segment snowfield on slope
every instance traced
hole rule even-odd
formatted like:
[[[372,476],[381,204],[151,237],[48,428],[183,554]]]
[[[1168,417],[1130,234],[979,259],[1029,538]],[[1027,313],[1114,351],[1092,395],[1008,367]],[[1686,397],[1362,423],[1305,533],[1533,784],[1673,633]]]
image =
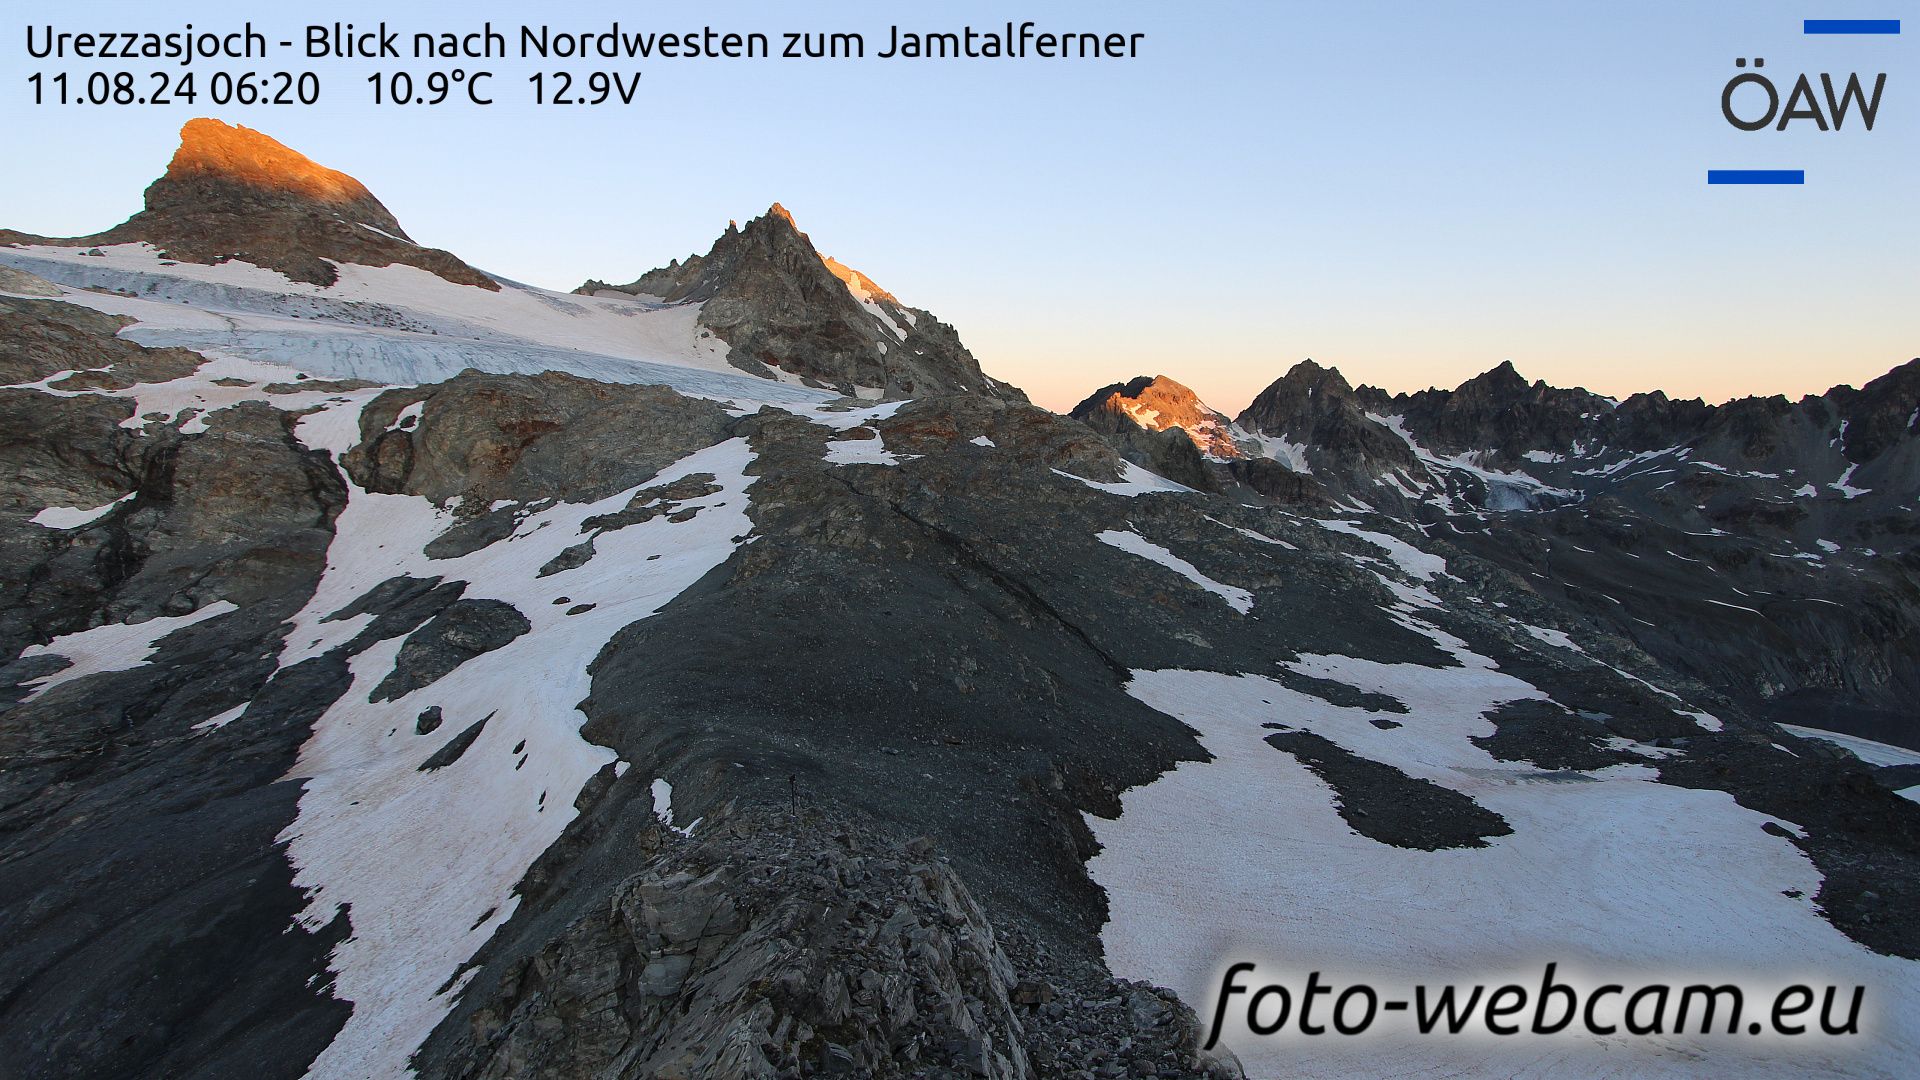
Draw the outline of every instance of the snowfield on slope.
[[[528,632],[391,701],[369,701],[369,692],[392,669],[405,637],[382,642],[352,660],[352,687],[318,720],[293,772],[304,784],[297,818],[282,836],[308,902],[301,923],[318,929],[346,909],[353,933],[330,956],[334,995],[353,1004],[352,1015],[308,1073],[326,1080],[407,1075],[409,1057],[445,1015],[464,982],[462,967],[517,907],[513,887],[572,819],[579,790],[615,756],[579,737],[590,662],[618,630],[653,613],[731,555],[752,528],[746,513],[751,450],[738,438],[692,454],[641,485],[594,503],[560,503],[526,514],[512,536],[460,558],[429,560],[421,549],[453,521],[424,498],[351,489],[320,585],[288,636],[281,668],[324,654],[358,634],[372,616],[322,620],[397,574],[469,582],[463,598],[506,601],[532,624]],[[584,520],[622,509],[637,490],[697,474],[711,474],[721,491],[682,503],[698,513],[678,523],[664,516],[596,535],[594,557],[577,567],[540,578],[539,570],[560,551],[585,539]],[[298,434],[310,445],[340,453],[353,440],[360,408],[372,392],[302,419]],[[423,764],[478,724],[478,734],[449,764],[423,771]],[[435,707],[445,719],[431,734],[416,734],[417,717]]]
[[[1088,819],[1102,850],[1088,865],[1112,905],[1103,941],[1114,974],[1171,986],[1209,1022],[1221,974],[1231,962],[1257,962],[1253,987],[1279,980],[1298,996],[1310,971],[1340,988],[1366,981],[1386,999],[1409,996],[1413,984],[1539,985],[1545,964],[1557,963],[1559,980],[1589,989],[1603,982],[1736,983],[1748,990],[1749,1017],[1768,1008],[1772,993],[1792,983],[1866,987],[1861,1036],[1850,1038],[1558,1036],[1415,1036],[1405,1013],[1389,1013],[1363,1036],[1252,1035],[1244,1025],[1246,997],[1237,998],[1222,1039],[1247,1067],[1247,1076],[1770,1077],[1909,1075],[1920,1054],[1920,963],[1874,954],[1844,936],[1813,909],[1821,875],[1789,841],[1761,830],[1773,817],[1740,807],[1726,793],[1661,785],[1645,764],[1566,774],[1496,759],[1469,740],[1495,733],[1485,714],[1505,701],[1545,696],[1435,628],[1425,628],[1462,666],[1437,668],[1336,656],[1306,656],[1288,665],[1301,673],[1392,696],[1410,708],[1400,727],[1381,729],[1365,709],[1341,707],[1260,676],[1181,670],[1137,672],[1127,689],[1141,701],[1194,727],[1214,757],[1124,793],[1117,820]],[[1292,755],[1267,744],[1268,723],[1320,735],[1352,753],[1471,797],[1514,829],[1477,847],[1427,851],[1390,846],[1359,834],[1341,819],[1336,791]]]
[[[660,304],[626,296],[578,296],[504,282],[498,292],[452,283],[416,267],[340,265],[338,283],[322,289],[240,261],[209,266],[166,260],[147,243],[104,247],[96,257],[74,248],[37,247],[0,250],[0,262],[66,287],[63,301],[140,320],[121,335],[144,346],[175,346],[289,367],[318,377],[410,385],[445,380],[468,368],[498,374],[559,371],[608,382],[662,384],[696,397],[810,404],[837,395],[801,385],[789,375],[773,381],[745,374],[727,364],[728,345],[697,324],[699,304]]]

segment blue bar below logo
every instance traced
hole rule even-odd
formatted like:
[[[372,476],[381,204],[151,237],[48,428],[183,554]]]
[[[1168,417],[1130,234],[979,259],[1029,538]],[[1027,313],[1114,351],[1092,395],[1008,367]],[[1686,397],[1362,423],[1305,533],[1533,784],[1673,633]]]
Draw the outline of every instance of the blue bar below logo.
[[[1900,19],[1865,20],[1861,19],[1808,19],[1803,21],[1803,33],[1807,35],[1857,35],[1862,34],[1885,35],[1896,35],[1900,33]]]
[[[1752,169],[1742,170],[1708,170],[1708,183],[1714,185],[1801,185],[1805,183],[1805,170],[1764,170]]]

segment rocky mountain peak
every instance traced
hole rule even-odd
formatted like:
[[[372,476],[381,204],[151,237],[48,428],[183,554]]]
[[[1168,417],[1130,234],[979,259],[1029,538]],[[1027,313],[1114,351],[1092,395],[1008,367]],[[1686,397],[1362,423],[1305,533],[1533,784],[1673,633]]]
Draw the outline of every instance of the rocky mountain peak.
[[[696,254],[650,271],[624,286],[589,280],[577,292],[615,291],[677,303],[701,303],[700,324],[731,346],[728,362],[745,371],[774,379],[782,374],[810,384],[851,394],[862,388],[879,390],[890,396],[922,396],[941,393],[980,393],[1005,400],[1026,401],[1020,390],[986,376],[952,329],[923,310],[906,306],[862,273],[820,253],[783,205],[776,202],[762,215],[722,234],[705,255]]]
[[[1411,465],[1414,458],[1404,440],[1368,416],[1366,405],[1337,368],[1321,366],[1309,358],[1294,365],[1288,372],[1261,392],[1236,420],[1242,429],[1293,448],[1287,452],[1298,471],[1354,473],[1368,477]]]
[[[1493,368],[1462,383],[1455,392],[1463,394],[1472,393],[1492,394],[1522,392],[1531,385],[1517,370],[1510,358]]]
[[[1558,388],[1541,381],[1528,382],[1509,360],[1466,380],[1453,390],[1431,389],[1408,395],[1384,396],[1373,405],[1376,411],[1400,416],[1423,444],[1450,452],[1487,451],[1511,460],[1531,451],[1564,452],[1602,417],[1615,410],[1615,402],[1582,388]]]
[[[1227,417],[1206,405],[1190,388],[1166,376],[1141,376],[1123,384],[1112,384],[1097,391],[1074,408],[1069,414],[1103,431],[1121,424],[1132,424],[1151,431],[1180,430],[1201,453],[1214,458],[1229,460],[1241,456],[1241,449],[1235,444]]]
[[[405,239],[399,224],[362,183],[347,174],[321,165],[259,131],[209,118],[196,118],[183,125],[180,143],[164,175],[147,190],[147,208],[187,204],[205,196],[207,186],[218,185],[254,190],[264,199],[294,197],[353,211],[348,215]]]
[[[165,173],[145,190],[144,209],[113,229],[86,237],[57,239],[0,231],[0,242],[84,246],[145,242],[176,261],[212,264],[235,260],[277,271],[294,280],[326,287],[337,283],[341,263],[380,267],[402,264],[418,267],[454,283],[498,290],[498,282],[447,252],[415,244],[389,210],[356,178],[318,163],[256,130],[199,117],[183,125],[180,144]]]
[[[1297,363],[1260,393],[1236,421],[1249,431],[1280,435],[1286,433],[1296,419],[1310,421],[1311,417],[1349,414],[1364,419],[1353,388],[1337,368],[1321,365],[1309,358]]]
[[[1916,358],[1867,383],[1858,390],[1843,386],[1831,389],[1825,398],[1838,406],[1845,428],[1842,438],[1847,460],[1857,463],[1873,460],[1902,440],[1913,436],[1920,425],[1920,358]]]
[[[1308,357],[1296,363],[1273,385],[1313,392],[1326,391],[1342,394],[1352,393],[1351,385],[1336,367],[1323,366]]]

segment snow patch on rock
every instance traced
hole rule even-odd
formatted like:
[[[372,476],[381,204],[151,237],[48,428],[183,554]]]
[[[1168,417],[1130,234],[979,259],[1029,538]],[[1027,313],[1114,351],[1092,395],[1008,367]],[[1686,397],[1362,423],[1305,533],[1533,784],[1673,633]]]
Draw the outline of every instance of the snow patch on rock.
[[[391,668],[403,639],[381,642],[353,660],[353,686],[318,720],[292,774],[304,781],[297,819],[282,835],[308,903],[300,922],[319,928],[347,909],[353,932],[330,957],[336,996],[353,1004],[353,1014],[308,1073],[315,1077],[406,1076],[409,1057],[446,1013],[463,982],[460,969],[516,908],[513,887],[574,816],[573,802],[591,775],[614,764],[615,754],[580,738],[590,662],[618,630],[653,613],[729,556],[752,528],[747,512],[751,452],[744,440],[734,439],[692,454],[645,483],[668,483],[695,474],[711,474],[721,491],[686,502],[702,511],[679,523],[662,517],[596,535],[597,558],[541,579],[540,567],[588,534],[584,520],[620,510],[644,484],[594,503],[560,503],[525,516],[512,536],[460,558],[429,560],[421,549],[452,522],[447,513],[423,498],[351,489],[321,583],[288,636],[282,667],[323,654],[357,634],[368,618],[321,621],[388,578],[403,574],[468,581],[465,598],[508,602],[532,623],[530,632],[393,701],[369,702],[369,691]],[[300,435],[337,448],[359,409],[341,406],[305,420]],[[420,768],[436,751],[484,718],[478,736],[455,760],[429,772]],[[428,706],[440,707],[448,721],[431,736],[415,735],[414,718]]]
[[[1247,614],[1253,606],[1254,596],[1247,590],[1221,583],[1207,576],[1191,563],[1175,555],[1171,551],[1129,531],[1107,530],[1099,533],[1096,538],[1108,545],[1149,560],[1170,569],[1226,601],[1228,605],[1241,614]]]
[[[164,637],[188,626],[239,610],[231,601],[219,600],[184,615],[158,617],[139,622],[105,624],[57,637],[43,645],[32,645],[21,651],[20,660],[44,656],[58,656],[70,661],[69,667],[27,682],[28,693],[23,700],[30,701],[56,687],[89,675],[128,670],[146,664]]]

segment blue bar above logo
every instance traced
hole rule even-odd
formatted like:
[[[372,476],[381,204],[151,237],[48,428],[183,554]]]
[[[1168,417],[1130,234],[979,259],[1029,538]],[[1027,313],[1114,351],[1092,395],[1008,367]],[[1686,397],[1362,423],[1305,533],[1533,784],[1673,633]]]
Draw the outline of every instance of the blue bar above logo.
[[[1900,33],[1900,19],[1867,20],[1853,20],[1839,19],[1829,20],[1809,19],[1803,21],[1803,33],[1809,35],[1896,35]]]
[[[1805,183],[1805,170],[1750,170],[1709,170],[1707,183],[1714,185],[1801,185]]]

